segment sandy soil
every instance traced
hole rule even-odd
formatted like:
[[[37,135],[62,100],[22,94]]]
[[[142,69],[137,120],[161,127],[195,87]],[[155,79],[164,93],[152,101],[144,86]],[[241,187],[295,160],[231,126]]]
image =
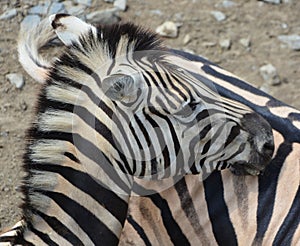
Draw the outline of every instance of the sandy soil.
[[[228,8],[221,7],[221,0],[185,0],[180,1],[172,0],[138,0],[129,0],[127,12],[121,13],[122,19],[154,29],[165,21],[170,20],[181,24],[178,38],[164,40],[167,45],[174,48],[190,50],[206,57],[258,87],[262,87],[273,96],[300,109],[300,102],[298,98],[300,94],[300,52],[294,51],[283,45],[277,39],[277,35],[290,34],[300,34],[300,1],[293,0],[279,5],[266,4],[255,0],[235,0],[236,6]],[[38,1],[13,1],[1,0],[0,9],[0,15],[6,9],[17,7],[18,15],[12,19],[0,21],[0,161],[0,228],[11,225],[20,218],[20,211],[18,207],[22,197],[16,190],[23,175],[21,168],[21,157],[23,152],[25,132],[31,122],[35,99],[40,85],[29,77],[22,69],[18,62],[16,47],[16,42],[20,23],[26,14],[29,7]],[[259,68],[266,63],[271,63],[276,67],[282,82],[279,86],[270,86],[265,83],[259,73]],[[24,74],[27,83],[22,89],[18,89],[6,79],[5,75],[13,72],[20,72]],[[101,1],[94,1],[92,7],[86,10],[87,13],[100,9],[110,8],[112,6]],[[211,10],[219,10],[226,14],[227,20],[218,23],[211,14]],[[222,49],[219,45],[219,41],[229,37],[232,43],[229,50]],[[240,39],[249,37],[251,41],[251,47],[247,48],[240,44]],[[191,38],[189,43],[184,45],[183,39],[187,33]]]

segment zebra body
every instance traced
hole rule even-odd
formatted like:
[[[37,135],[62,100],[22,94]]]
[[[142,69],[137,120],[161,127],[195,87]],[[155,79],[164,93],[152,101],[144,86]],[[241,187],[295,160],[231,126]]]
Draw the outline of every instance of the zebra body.
[[[205,180],[213,170],[228,168],[237,175],[258,175],[263,171],[270,161],[273,151],[273,138],[270,125],[249,107],[218,95],[208,77],[199,79],[194,74],[199,72],[198,64],[179,57],[165,49],[154,34],[129,24],[96,28],[74,17],[60,14],[50,17],[51,26],[44,21],[33,33],[32,38],[36,38],[38,33],[42,35],[41,40],[30,41],[30,34],[21,40],[19,47],[20,59],[28,73],[44,84],[39,97],[34,123],[28,133],[28,139],[24,161],[24,167],[27,172],[22,188],[24,196],[22,223],[0,237],[0,242],[25,245],[117,245],[127,216],[128,202],[135,203],[134,195],[147,195],[181,183],[177,183],[185,174],[198,174],[197,181]],[[56,36],[66,45],[60,57],[50,64],[39,57],[38,48]],[[142,225],[130,208],[128,220],[130,225]],[[153,191],[139,184],[147,180],[160,188]],[[177,234],[178,240],[170,240],[174,243],[180,243],[185,236]],[[142,233],[137,227],[131,227],[134,231]],[[163,221],[167,229],[169,224]],[[139,238],[146,243],[145,238]]]

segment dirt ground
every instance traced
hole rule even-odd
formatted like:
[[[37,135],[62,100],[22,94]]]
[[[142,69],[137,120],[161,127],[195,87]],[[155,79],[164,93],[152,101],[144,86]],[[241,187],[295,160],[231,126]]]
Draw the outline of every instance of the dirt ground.
[[[278,5],[268,4],[255,0],[234,0],[235,6],[227,8],[222,7],[222,0],[184,0],[180,1],[174,0],[128,0],[128,6],[127,11],[120,14],[123,20],[133,22],[149,28],[154,29],[165,21],[169,20],[180,24],[179,37],[172,39],[165,39],[165,43],[170,47],[189,50],[204,56],[256,86],[261,87],[271,95],[295,107],[300,109],[300,51],[294,51],[280,43],[277,39],[277,35],[290,34],[300,34],[300,1],[292,0]],[[0,0],[0,15],[7,9],[16,7],[19,15],[9,20],[0,20],[0,156],[0,229],[16,222],[20,217],[20,211],[18,207],[21,201],[21,194],[16,190],[23,175],[21,168],[21,157],[23,152],[25,132],[29,125],[32,118],[34,102],[40,85],[34,81],[24,72],[19,64],[16,49],[16,42],[20,23],[26,14],[29,7],[34,5],[38,1],[12,1]],[[276,86],[271,86],[265,83],[259,73],[259,68],[266,63],[272,63],[276,68],[281,79],[282,83]],[[5,78],[6,73],[21,72],[25,77],[25,85],[22,89],[18,89]],[[100,9],[112,8],[110,4],[94,0],[92,6],[85,11],[88,13]],[[227,16],[226,20],[218,23],[210,13],[214,10],[220,10]],[[219,41],[227,38],[231,39],[231,46],[229,50],[220,48]],[[251,38],[250,47],[246,48],[239,43],[241,38]],[[183,40],[187,33],[192,38],[188,44],[184,44]]]

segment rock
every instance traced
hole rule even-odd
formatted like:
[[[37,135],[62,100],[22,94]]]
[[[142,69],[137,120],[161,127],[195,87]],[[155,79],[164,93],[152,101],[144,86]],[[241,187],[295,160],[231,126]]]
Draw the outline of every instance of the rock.
[[[183,39],[183,44],[186,45],[191,41],[191,36],[188,34],[186,34]]]
[[[211,13],[218,22],[224,21],[226,19],[226,15],[223,13],[219,11],[211,11]]]
[[[281,0],[263,0],[263,2],[275,4],[280,4],[281,2]]]
[[[56,2],[52,3],[49,9],[48,14],[49,15],[59,13],[66,13],[66,10],[64,4],[59,2]]]
[[[92,3],[92,0],[76,0],[75,2],[78,4],[80,4],[90,7]]]
[[[222,5],[224,8],[228,8],[236,6],[236,3],[232,1],[228,0],[224,0],[222,3]]]
[[[0,20],[7,20],[12,18],[16,16],[17,15],[17,11],[14,7],[13,9],[6,10],[0,17]]]
[[[113,9],[101,10],[93,12],[87,15],[86,16],[87,21],[94,23],[107,24],[114,24],[120,21],[121,19],[118,14],[118,10],[114,8]]]
[[[126,9],[127,4],[127,0],[115,0],[114,3],[114,7],[122,11],[125,11]]]
[[[15,85],[17,87],[15,88],[21,89],[24,85],[24,79],[22,74],[16,73],[9,73],[11,74],[7,74],[6,77],[10,82],[10,83]]]
[[[104,2],[113,3],[115,1],[113,0],[104,0]]]
[[[35,6],[29,9],[28,13],[31,14],[46,15],[48,11],[49,5],[50,7],[50,2],[46,2],[46,3],[38,5]]]
[[[259,69],[261,75],[265,82],[266,82],[271,85],[277,85],[281,83],[281,82],[276,69],[272,64],[268,64],[263,66]]]
[[[23,20],[20,25],[22,31],[25,31],[30,29],[36,26],[37,26],[41,19],[38,15],[27,15]]]
[[[161,36],[166,37],[176,38],[178,35],[178,29],[177,25],[173,22],[169,21],[166,21],[161,25],[156,28],[156,32]]]
[[[250,47],[251,43],[251,41],[249,37],[247,38],[241,38],[239,41],[240,44],[246,48]]]
[[[231,40],[229,39],[223,39],[219,41],[219,44],[222,49],[226,50],[230,49],[231,44]]]
[[[80,4],[76,6],[70,6],[66,7],[66,9],[67,13],[71,15],[78,16],[84,13],[84,12],[86,8],[86,6]]]
[[[281,35],[277,37],[279,41],[280,41],[288,45],[291,49],[296,50],[300,50],[300,36],[295,34],[291,35]]]

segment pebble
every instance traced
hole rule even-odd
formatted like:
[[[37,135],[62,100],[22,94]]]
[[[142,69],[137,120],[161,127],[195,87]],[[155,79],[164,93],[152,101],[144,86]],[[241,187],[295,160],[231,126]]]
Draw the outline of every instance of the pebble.
[[[236,6],[236,3],[232,1],[228,0],[224,0],[222,3],[222,5],[224,8],[228,8]]]
[[[246,48],[250,47],[251,43],[251,42],[250,38],[241,38],[239,41],[241,45],[245,47]]]
[[[48,14],[49,15],[59,13],[66,13],[66,10],[64,4],[59,2],[56,2],[52,3],[49,9]]]
[[[207,47],[213,47],[217,45],[217,43],[212,41],[208,41],[206,42],[202,42],[202,46]]]
[[[271,85],[279,85],[281,82],[276,69],[272,64],[267,64],[263,66],[259,69],[261,75],[265,82],[266,82]]]
[[[14,7],[13,9],[10,9],[6,11],[0,16],[0,20],[7,20],[12,18],[16,16],[17,15],[17,11]]]
[[[114,7],[122,11],[125,11],[127,6],[127,0],[115,0],[114,3]]]
[[[226,16],[223,12],[219,11],[211,11],[211,13],[218,22],[224,21],[226,18]]]
[[[86,14],[86,19],[91,22],[93,23],[110,24],[114,24],[119,22],[121,18],[119,17],[117,8],[116,10],[114,7],[113,9],[101,10],[93,12],[87,15]]]
[[[156,32],[161,36],[166,37],[176,38],[178,35],[178,28],[176,24],[174,22],[170,21],[166,21],[161,25],[156,28]]]
[[[157,10],[150,10],[150,13],[153,15],[162,16],[163,14],[164,13],[160,10],[156,9]]]
[[[230,49],[231,45],[231,40],[229,39],[223,39],[219,41],[219,44],[222,49],[226,50]]]
[[[263,2],[275,4],[280,4],[281,2],[281,0],[263,0]]]
[[[46,2],[46,3],[35,6],[29,9],[28,13],[31,14],[46,15],[48,11],[49,5],[50,7],[50,2]]]
[[[113,3],[115,1],[113,0],[104,0],[104,2]]]
[[[21,25],[21,29],[24,30],[22,31],[29,30],[34,27],[37,26],[41,19],[38,15],[27,15],[23,20],[20,25]]]
[[[186,34],[183,39],[183,44],[186,45],[191,41],[191,37],[190,34]]]
[[[91,6],[92,2],[92,0],[76,0],[75,2],[78,4],[82,4],[86,6]]]
[[[288,45],[291,49],[296,50],[300,50],[300,36],[295,34],[291,34],[293,35],[281,35],[277,37],[279,41],[280,41]]]
[[[22,74],[18,73],[10,73],[5,76],[10,82],[12,84],[16,86],[16,88],[21,89],[24,85],[24,78]]]

